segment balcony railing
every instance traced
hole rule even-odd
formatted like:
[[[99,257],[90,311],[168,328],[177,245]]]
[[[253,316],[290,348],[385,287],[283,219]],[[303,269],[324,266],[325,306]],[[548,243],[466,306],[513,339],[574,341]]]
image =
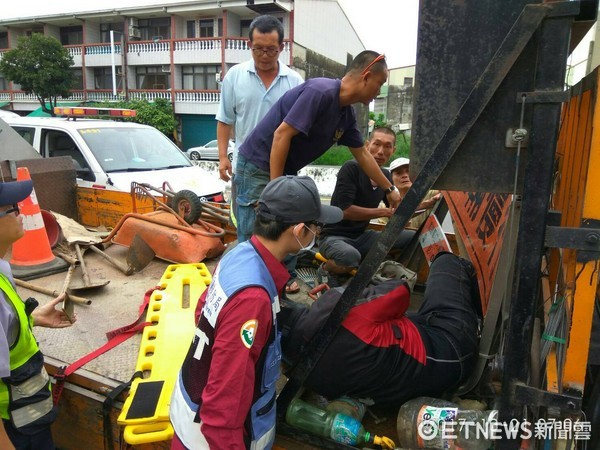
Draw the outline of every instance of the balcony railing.
[[[163,40],[156,42],[152,41],[130,42],[128,44],[128,53],[141,53],[162,52],[166,52],[170,51],[170,41]]]
[[[156,99],[162,99],[171,100],[171,90],[129,90],[129,100],[144,100],[153,101]]]
[[[28,94],[22,91],[2,91],[0,94],[0,100],[8,101],[8,100],[20,102],[31,102],[38,103],[38,97],[34,94]],[[82,90],[71,90],[71,96],[67,98],[59,97],[57,99],[58,102],[68,102],[85,101],[85,92]]]
[[[250,49],[248,40],[243,38],[228,38],[226,41],[226,50],[239,50],[246,51]]]
[[[205,38],[203,39],[186,39],[178,40],[174,41],[174,49],[177,53],[177,51],[194,51],[217,50],[221,50],[221,39],[216,38]]]
[[[111,44],[102,43],[104,44],[89,44],[85,45],[85,55],[102,55],[111,54]],[[120,43],[115,43],[114,46],[115,50],[115,54],[121,55],[122,47]]]
[[[14,91],[13,94],[13,100],[15,101],[30,102],[38,102],[38,101],[37,97],[33,94],[28,94],[24,92],[20,91]]]
[[[83,51],[83,46],[79,45],[65,45],[64,48],[66,48],[71,56],[75,58],[75,57],[79,57],[82,55]]]
[[[111,100],[115,100],[112,89],[98,89],[96,90],[88,90],[86,93],[87,101],[98,102],[103,102]],[[119,100],[124,99],[124,95],[120,91],[116,93]]]
[[[218,103],[220,100],[220,91],[212,91],[207,90],[201,91],[189,91],[175,91],[175,101],[189,103],[189,102],[196,103]]]

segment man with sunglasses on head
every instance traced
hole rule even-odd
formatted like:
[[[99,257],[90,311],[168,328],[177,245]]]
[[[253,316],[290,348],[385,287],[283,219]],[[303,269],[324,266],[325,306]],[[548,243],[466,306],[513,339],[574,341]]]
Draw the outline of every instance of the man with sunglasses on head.
[[[56,417],[57,412],[52,401],[49,379],[43,365],[43,356],[32,333],[32,326],[56,328],[69,327],[72,323],[64,313],[54,308],[58,303],[64,300],[64,294],[37,308],[37,301],[31,297],[24,302],[17,294],[8,260],[0,259],[0,414],[2,418],[0,425],[0,448],[4,450],[54,450],[50,426]],[[32,181],[0,182],[0,257],[4,258],[13,243],[24,236],[23,221],[19,213],[18,203],[29,196],[33,188]]]
[[[319,193],[313,180],[309,177],[283,176],[271,181],[265,188],[258,202],[252,239],[234,247],[220,262],[216,269],[211,283],[201,296],[196,310],[197,328],[174,389],[170,407],[170,416],[175,433],[171,449],[175,450],[242,449],[270,449],[274,443],[276,415],[276,383],[280,375],[281,348],[277,320],[280,305],[279,301],[289,275],[282,262],[287,255],[308,249],[314,244],[319,224],[336,222],[342,219],[342,212],[339,208],[321,204]]]
[[[388,73],[385,57],[376,52],[367,50],[356,56],[342,79],[313,78],[285,93],[269,111],[239,148],[234,184],[236,191],[235,213],[238,224],[238,240],[242,242],[250,237],[254,220],[254,206],[268,181],[284,174],[293,175],[324,153],[334,144],[347,145],[359,165],[376,184],[384,190],[391,207],[395,208],[400,200],[397,190],[381,170],[372,156],[365,148],[363,138],[358,128],[353,103],[359,102],[367,105],[379,94],[381,86],[387,81]]]

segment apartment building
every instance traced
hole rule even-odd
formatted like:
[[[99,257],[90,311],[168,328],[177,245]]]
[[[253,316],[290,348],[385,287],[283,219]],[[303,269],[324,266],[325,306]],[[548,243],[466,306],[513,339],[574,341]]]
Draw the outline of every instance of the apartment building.
[[[318,76],[341,77],[348,62],[365,48],[336,0],[251,0],[165,1],[145,6],[128,6],[128,0],[123,0],[118,8],[102,9],[99,3],[89,6],[83,1],[79,11],[67,12],[58,10],[52,14],[41,15],[25,10],[17,17],[0,19],[0,58],[5,51],[16,46],[19,37],[39,33],[57,38],[74,58],[73,72],[77,80],[68,101],[79,103],[120,99],[169,99],[181,124],[182,147],[186,148],[203,144],[216,136],[215,116],[220,98],[220,81],[230,67],[251,58],[248,39],[249,24],[259,14],[272,14],[281,20],[285,31],[284,49],[279,60],[297,70],[305,79]],[[19,86],[6,80],[0,73],[0,104],[3,108],[25,114],[40,108],[35,96],[21,91]]]

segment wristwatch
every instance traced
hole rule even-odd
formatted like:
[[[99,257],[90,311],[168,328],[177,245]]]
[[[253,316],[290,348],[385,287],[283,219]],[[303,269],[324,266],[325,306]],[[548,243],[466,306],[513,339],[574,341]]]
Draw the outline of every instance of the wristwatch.
[[[383,190],[386,195],[392,193],[393,191],[397,191],[397,187],[393,184],[388,188]]]

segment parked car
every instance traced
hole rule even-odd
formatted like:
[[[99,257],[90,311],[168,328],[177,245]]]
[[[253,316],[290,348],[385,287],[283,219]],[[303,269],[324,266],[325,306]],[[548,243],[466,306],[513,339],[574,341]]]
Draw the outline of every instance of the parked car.
[[[11,111],[5,110],[0,109],[0,118],[9,118],[20,117],[19,114],[15,113]]]
[[[202,146],[190,148],[184,152],[190,160],[199,160],[203,159],[210,160],[218,160],[219,158],[218,153],[217,140],[212,140]],[[229,160],[232,161],[235,144],[234,140],[229,140],[229,143],[227,153]]]
[[[82,118],[72,119],[61,117],[2,117],[5,121],[44,157],[63,156],[71,156],[76,172],[78,186],[127,192],[131,190],[132,181],[143,183],[159,188],[167,181],[175,192],[184,191],[195,193],[200,200],[223,201],[224,184],[218,177],[199,167],[192,164],[172,141],[154,127],[130,122]],[[98,107],[90,111],[98,115]],[[129,110],[113,110],[113,117],[117,112]]]

